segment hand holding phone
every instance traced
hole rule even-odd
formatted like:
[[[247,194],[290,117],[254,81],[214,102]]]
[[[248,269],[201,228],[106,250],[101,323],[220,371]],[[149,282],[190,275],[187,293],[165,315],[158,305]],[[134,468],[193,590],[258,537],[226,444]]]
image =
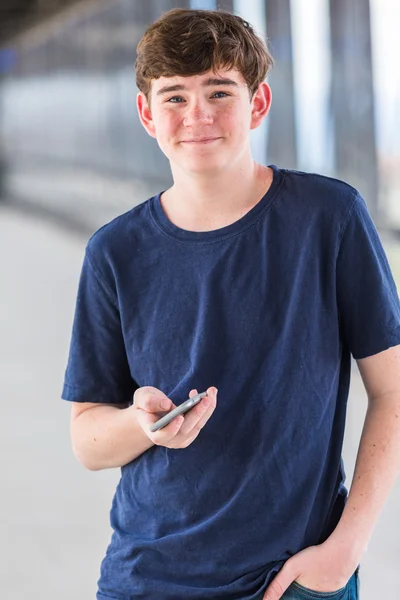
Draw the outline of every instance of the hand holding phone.
[[[207,396],[207,392],[203,392],[196,395],[190,398],[174,409],[165,415],[149,427],[152,433],[161,429],[170,423],[175,417],[179,415],[184,414],[201,401],[201,399]]]
[[[211,385],[203,394],[198,394],[197,389],[190,390],[189,399],[177,407],[161,390],[151,386],[146,386],[137,389],[134,394],[134,402],[128,410],[132,410],[134,419],[142,429],[144,433],[155,445],[173,449],[179,449],[186,448],[200,435],[203,428],[212,416],[217,404],[217,388]],[[163,416],[160,419],[160,412]],[[195,406],[195,410],[190,410]]]

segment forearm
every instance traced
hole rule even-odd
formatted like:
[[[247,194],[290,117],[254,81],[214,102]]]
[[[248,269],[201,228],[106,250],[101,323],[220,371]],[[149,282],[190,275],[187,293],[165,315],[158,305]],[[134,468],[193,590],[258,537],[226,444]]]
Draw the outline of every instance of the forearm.
[[[341,546],[346,555],[360,560],[367,548],[377,521],[400,470],[400,395],[391,394],[369,401],[369,406],[367,412],[359,447],[353,480],[345,508],[341,518],[335,530],[328,540]]]
[[[99,405],[83,412],[71,422],[71,439],[74,452],[79,461],[90,470],[98,470],[122,466],[130,462],[154,445],[145,434],[136,419],[136,412],[134,406],[123,409],[107,405]]]

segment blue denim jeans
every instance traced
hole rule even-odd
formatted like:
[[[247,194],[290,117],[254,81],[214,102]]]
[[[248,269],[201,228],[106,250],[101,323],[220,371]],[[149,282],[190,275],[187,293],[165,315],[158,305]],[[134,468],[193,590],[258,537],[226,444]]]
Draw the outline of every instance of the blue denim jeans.
[[[360,587],[359,574],[359,567],[357,569],[345,587],[335,592],[317,592],[304,587],[295,582],[291,584],[282,597],[281,600],[360,600],[359,591]]]
[[[359,573],[359,567],[358,567],[346,586],[335,592],[317,592],[304,587],[295,582],[293,582],[285,592],[281,598],[281,600],[360,600],[360,596],[359,592],[360,588]],[[258,599],[256,600],[262,600],[264,594]]]

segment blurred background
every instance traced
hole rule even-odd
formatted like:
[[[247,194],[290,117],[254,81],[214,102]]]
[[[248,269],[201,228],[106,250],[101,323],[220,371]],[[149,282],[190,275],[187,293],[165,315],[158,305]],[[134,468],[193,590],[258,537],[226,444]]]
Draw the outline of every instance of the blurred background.
[[[253,152],[259,162],[339,177],[358,188],[366,200],[385,247],[397,285],[400,280],[400,70],[398,66],[400,7],[399,0],[198,0],[179,2],[166,0],[0,0],[0,257],[1,265],[0,356],[0,435],[2,471],[0,509],[0,580],[7,599],[94,599],[100,564],[110,537],[108,515],[119,474],[117,470],[94,473],[84,470],[72,456],[69,438],[69,404],[59,401],[68,349],[78,279],[86,240],[99,226],[170,185],[171,176],[167,160],[139,123],[135,108],[136,92],[134,68],[136,46],[146,27],[165,11],[175,7],[225,9],[243,16],[268,40],[276,65],[269,78],[273,93],[273,109],[264,124],[252,133]],[[361,599],[400,598],[399,486],[398,482],[386,505],[361,568]],[[366,407],[365,393],[356,366],[353,370],[344,453],[348,487],[351,480]]]

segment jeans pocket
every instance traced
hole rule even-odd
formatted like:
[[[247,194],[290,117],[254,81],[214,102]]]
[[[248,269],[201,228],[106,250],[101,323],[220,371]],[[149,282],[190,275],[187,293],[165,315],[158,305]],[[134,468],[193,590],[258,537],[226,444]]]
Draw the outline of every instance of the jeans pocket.
[[[343,588],[333,592],[320,592],[307,588],[296,582],[292,583],[288,590],[287,600],[350,600],[349,593],[353,585],[353,576]]]
[[[344,596],[347,586],[336,591],[332,592],[321,592],[310,589],[300,585],[301,584],[293,583],[291,587],[293,591],[297,593],[300,598],[307,600],[346,600],[348,599]]]

